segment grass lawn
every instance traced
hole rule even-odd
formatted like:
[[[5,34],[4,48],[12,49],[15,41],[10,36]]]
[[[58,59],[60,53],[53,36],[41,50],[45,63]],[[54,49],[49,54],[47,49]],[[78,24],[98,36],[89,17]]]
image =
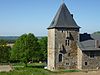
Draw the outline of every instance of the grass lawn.
[[[24,64],[19,63],[17,64],[13,64],[14,70],[9,72],[0,72],[0,75],[52,75],[53,73],[47,70],[43,70],[45,69],[43,67],[46,65],[42,63],[40,64],[36,63],[30,64],[28,64],[28,67],[24,67]],[[55,75],[55,74],[54,73],[54,75]]]
[[[28,67],[24,67],[24,64],[20,63],[16,64],[12,64],[12,65],[14,69],[13,71],[7,72],[0,72],[0,75],[56,75],[61,74],[67,72],[79,72],[76,70],[62,70],[58,72],[52,72],[44,69],[45,64],[43,63],[39,64],[41,63],[36,63],[28,64]]]
[[[8,72],[1,72],[0,75],[51,75],[52,73],[48,71],[41,68],[33,68],[28,67],[24,68],[17,68],[13,71],[6,73]]]

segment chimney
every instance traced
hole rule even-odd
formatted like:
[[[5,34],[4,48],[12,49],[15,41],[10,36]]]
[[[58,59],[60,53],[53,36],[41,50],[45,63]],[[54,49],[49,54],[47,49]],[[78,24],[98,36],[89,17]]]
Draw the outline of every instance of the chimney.
[[[70,15],[73,17],[73,14]]]
[[[95,48],[99,48],[99,40],[95,40]]]

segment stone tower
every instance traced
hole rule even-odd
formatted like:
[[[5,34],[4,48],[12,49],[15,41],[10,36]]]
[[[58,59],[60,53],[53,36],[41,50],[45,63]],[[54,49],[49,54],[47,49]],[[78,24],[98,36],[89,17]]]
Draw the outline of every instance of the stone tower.
[[[79,68],[78,65],[79,67],[78,63],[79,65],[78,59],[79,61],[78,56],[78,46],[77,46],[79,38],[78,39],[79,35],[79,28],[80,28],[76,23],[73,18],[73,17],[72,13],[71,15],[68,9],[65,4],[64,2],[60,7],[50,26],[48,28],[48,70],[55,71],[53,70],[66,69],[77,69]]]

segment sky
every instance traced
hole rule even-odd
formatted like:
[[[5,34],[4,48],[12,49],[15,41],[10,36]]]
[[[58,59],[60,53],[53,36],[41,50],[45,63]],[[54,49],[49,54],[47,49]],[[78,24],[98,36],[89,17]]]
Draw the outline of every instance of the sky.
[[[26,33],[32,33],[37,36],[47,36],[48,32],[47,28],[48,28],[56,13],[58,9],[62,3],[62,0],[0,0],[0,36],[19,36]],[[69,10],[74,16],[74,18],[77,24],[81,27],[80,32],[80,33],[84,33],[89,32],[87,33],[92,33],[96,31],[100,31],[100,0],[64,0],[65,3]]]

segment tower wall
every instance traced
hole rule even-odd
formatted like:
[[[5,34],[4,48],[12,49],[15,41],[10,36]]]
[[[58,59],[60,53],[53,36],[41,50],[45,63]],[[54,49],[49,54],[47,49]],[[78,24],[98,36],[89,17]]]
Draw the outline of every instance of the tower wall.
[[[49,29],[48,32],[48,70],[49,70],[53,71],[55,68],[55,29]]]
[[[55,32],[55,60],[56,58],[55,63],[56,63],[55,66],[56,69],[78,69],[78,62],[79,64],[78,59],[78,50],[77,45],[79,32],[77,30],[71,29],[56,29]],[[69,35],[70,36],[69,41],[69,46],[66,46],[66,39]],[[60,63],[59,60],[59,54],[62,54],[62,60]],[[68,31],[69,33],[70,34],[67,33]]]

